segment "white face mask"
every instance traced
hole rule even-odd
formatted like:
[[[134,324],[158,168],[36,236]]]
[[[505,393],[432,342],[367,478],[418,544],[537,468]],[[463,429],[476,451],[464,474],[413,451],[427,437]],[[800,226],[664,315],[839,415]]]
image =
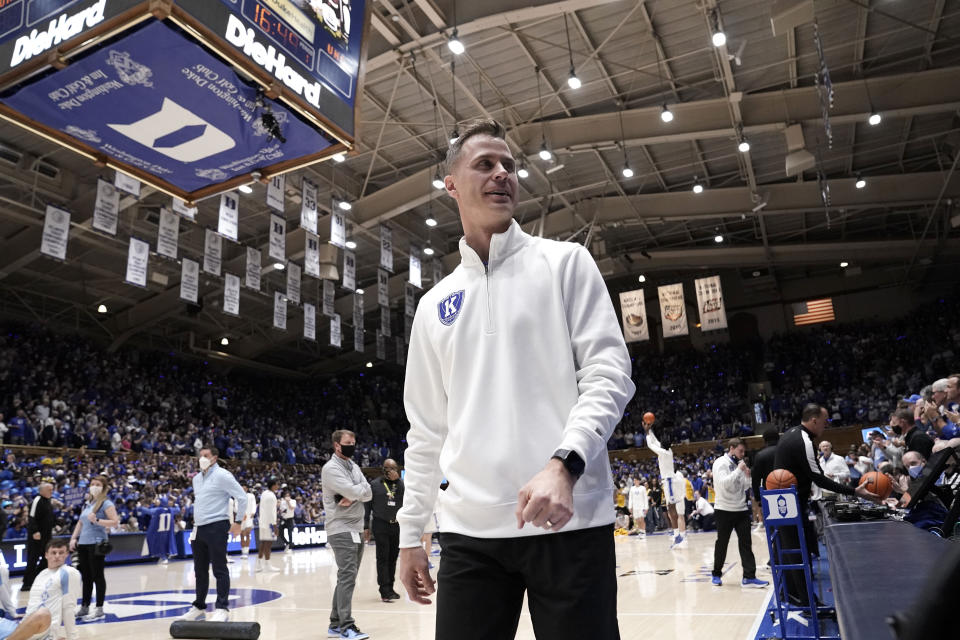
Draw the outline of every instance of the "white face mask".
[[[209,468],[212,463],[211,459],[207,457],[199,457],[199,462],[200,470],[205,471]]]
[[[89,492],[93,498],[97,498],[102,492],[102,487],[98,485],[93,485],[89,487]]]

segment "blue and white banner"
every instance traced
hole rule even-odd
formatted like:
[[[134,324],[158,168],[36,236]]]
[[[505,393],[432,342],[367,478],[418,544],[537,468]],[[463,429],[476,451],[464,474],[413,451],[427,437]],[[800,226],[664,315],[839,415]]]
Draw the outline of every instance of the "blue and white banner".
[[[324,316],[333,317],[335,313],[334,303],[335,301],[335,286],[332,280],[323,280],[322,303],[322,311]]]
[[[319,241],[317,236],[309,232],[305,232],[305,239],[304,270],[306,274],[316,278],[320,278],[319,264]]]
[[[286,330],[287,306],[286,297],[281,292],[277,291],[274,294],[273,327],[282,330]]]
[[[270,207],[282,214],[285,209],[285,174],[279,174],[270,178],[266,191],[266,204]]]
[[[141,287],[146,287],[147,274],[149,257],[149,245],[147,242],[131,237],[129,241],[128,256],[125,281],[130,284]]]
[[[301,202],[301,209],[300,226],[308,232],[316,235],[318,231],[317,190],[316,186],[310,181],[305,178],[302,179]]]
[[[62,209],[49,205],[46,208],[45,218],[41,241],[41,253],[59,260],[64,261],[66,257],[69,234],[71,214]]]
[[[316,309],[315,305],[308,303],[304,303],[304,321],[303,326],[305,339],[312,341],[316,341]]]
[[[346,235],[345,218],[336,206],[331,208],[331,223],[329,243],[334,245],[342,249],[346,247]]]
[[[174,212],[194,222],[195,220],[198,209],[196,206],[189,206],[181,199],[174,197],[172,199],[172,208]]]
[[[261,259],[261,251],[247,246],[246,251],[245,286],[256,291],[260,291],[262,270]]]
[[[158,226],[157,253],[166,257],[177,259],[178,249],[179,227],[180,218],[175,214],[163,206],[160,211]]]
[[[356,287],[355,277],[356,275],[356,268],[355,255],[353,251],[346,250],[343,252],[344,256],[344,262],[342,284],[343,288],[353,291]]]
[[[113,184],[98,178],[97,185],[97,191],[92,226],[96,230],[115,235],[117,234],[120,194]]]
[[[392,232],[391,228],[381,224],[380,227],[380,266],[388,271],[393,272],[393,251]]]
[[[234,274],[226,273],[225,275],[223,299],[223,312],[233,316],[239,316],[240,288],[240,278]]]
[[[378,303],[380,306],[387,307],[389,306],[389,275],[386,270],[381,268],[377,270],[377,287]]]
[[[233,191],[221,194],[220,201],[218,223],[218,233],[223,236],[236,242],[238,238],[239,208],[239,196],[237,192]]]
[[[339,314],[333,314],[330,318],[330,346],[334,346],[340,348],[342,345],[341,318]]]
[[[184,257],[182,264],[180,290],[180,299],[196,304],[198,299],[199,279],[199,264],[195,261]]]
[[[121,172],[117,171],[115,175],[114,185],[118,189],[132,195],[138,199],[140,195],[141,185],[140,181]]]
[[[287,290],[286,295],[290,302],[296,304],[300,304],[301,278],[301,267],[296,263],[287,261]]]
[[[281,263],[285,262],[286,258],[285,251],[285,219],[279,215],[271,214],[270,219],[269,250],[269,257],[274,260]]]
[[[727,321],[721,283],[719,275],[695,280],[695,286],[702,332],[727,328]]]
[[[205,236],[203,271],[218,276],[221,274],[222,238],[210,229],[205,229]]]
[[[420,251],[420,248],[411,244],[409,248],[409,282],[417,288],[422,288]]]

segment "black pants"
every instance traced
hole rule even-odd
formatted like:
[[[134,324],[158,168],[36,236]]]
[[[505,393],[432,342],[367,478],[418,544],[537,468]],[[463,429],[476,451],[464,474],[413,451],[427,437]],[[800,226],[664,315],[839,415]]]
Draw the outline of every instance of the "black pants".
[[[27,543],[27,564],[24,572],[24,576],[21,591],[29,591],[33,584],[35,577],[42,571],[47,568],[47,563],[44,552],[44,548],[51,538],[50,536],[36,540],[32,537],[32,534],[28,534]]]
[[[96,544],[78,544],[77,549],[79,560],[79,569],[82,579],[82,607],[90,606],[94,586],[96,586],[97,597],[96,602],[96,607],[103,607],[106,591],[106,583],[104,570],[105,564],[105,556],[99,556],[94,552]]]
[[[739,553],[743,567],[743,578],[752,579],[756,577],[756,569],[755,558],[752,551],[750,511],[725,511],[717,509],[714,513],[717,527],[717,538],[715,546],[714,565],[712,575],[718,577],[722,576],[727,550],[731,532],[735,530],[738,538]]]
[[[371,526],[376,545],[376,557],[377,579],[381,596],[392,595],[395,578],[396,565],[399,551],[399,525],[395,522],[391,523],[380,518],[373,517]]]
[[[807,588],[806,577],[802,570],[785,570],[784,575],[787,588],[788,597],[791,603],[800,606],[809,606],[809,600]],[[786,526],[780,529],[784,557],[783,561],[794,564],[801,564],[800,542],[796,527]],[[804,534],[812,572],[811,540],[818,545],[815,528],[811,531],[811,524],[804,516]],[[806,515],[807,509],[802,504],[801,513]]]
[[[281,533],[285,546],[293,547],[293,541],[292,537],[294,526],[294,519],[292,518],[282,519]]]
[[[219,609],[229,609],[230,576],[227,567],[227,545],[230,525],[228,520],[223,520],[197,527],[196,537],[192,545],[196,586],[196,599],[193,603],[195,607],[206,610],[206,599],[209,588],[209,566],[212,565],[217,585],[217,597],[215,607]]]
[[[436,640],[511,640],[515,638],[525,590],[527,594],[533,627],[537,638],[555,640],[620,640],[616,608],[617,594],[615,549],[612,524],[594,528],[518,538],[483,539],[449,533],[440,533],[443,555],[438,576]]]

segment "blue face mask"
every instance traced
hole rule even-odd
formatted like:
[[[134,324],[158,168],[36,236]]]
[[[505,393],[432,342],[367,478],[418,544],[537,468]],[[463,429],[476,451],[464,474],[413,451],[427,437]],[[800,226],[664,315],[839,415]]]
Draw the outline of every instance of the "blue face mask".
[[[923,468],[923,465],[916,465],[909,468],[908,472],[911,478],[915,479],[919,477]]]

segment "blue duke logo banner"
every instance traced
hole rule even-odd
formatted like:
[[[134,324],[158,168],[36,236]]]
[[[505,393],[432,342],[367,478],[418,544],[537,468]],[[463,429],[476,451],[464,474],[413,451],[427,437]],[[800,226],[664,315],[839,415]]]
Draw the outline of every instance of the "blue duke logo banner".
[[[189,193],[259,168],[317,153],[330,146],[330,140],[276,102],[268,101],[286,143],[270,136],[262,121],[263,108],[256,105],[256,90],[240,79],[234,70],[164,23],[152,21],[121,38],[73,62],[65,69],[42,78],[1,99],[5,103],[42,124],[61,131],[116,160],[145,171]]]
[[[446,297],[438,303],[438,312],[441,323],[448,326],[453,324],[459,315],[461,311],[465,297],[465,292],[462,289]]]

